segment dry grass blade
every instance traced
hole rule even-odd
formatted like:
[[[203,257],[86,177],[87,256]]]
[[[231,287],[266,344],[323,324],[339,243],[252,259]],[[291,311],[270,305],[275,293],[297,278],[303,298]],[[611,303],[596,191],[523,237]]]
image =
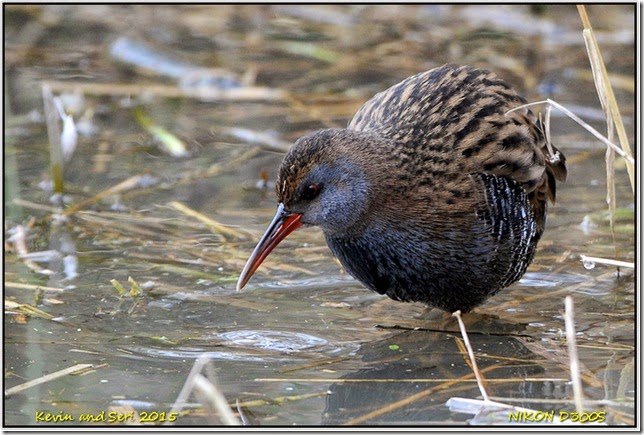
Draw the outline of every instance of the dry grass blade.
[[[65,214],[71,214],[89,205],[108,197],[130,189],[138,185],[142,177],[141,175],[135,175],[114,186],[111,187],[99,193],[92,197],[74,204],[69,207],[65,210]]]
[[[55,207],[49,206],[42,204],[36,203],[20,198],[14,198],[12,202],[14,204],[25,208],[29,208],[29,209],[42,211],[50,213],[57,213],[59,210]]]
[[[84,370],[88,369],[93,367],[93,364],[78,364],[55,372],[27,382],[14,387],[8,389],[4,391],[5,398],[11,395],[22,391],[37,385],[52,381],[58,378]]]
[[[5,282],[4,284],[5,288],[12,288],[32,290],[39,291],[52,292],[56,292],[58,293],[66,291],[62,288],[56,287],[51,287],[34,284],[30,284],[11,282]]]
[[[583,411],[583,405],[582,388],[579,361],[577,352],[575,327],[574,322],[574,304],[571,296],[567,296],[565,299],[565,325],[568,347],[570,363],[570,368],[573,391],[576,411],[581,414]]]
[[[211,227],[212,231],[216,233],[219,233],[228,238],[235,240],[245,240],[250,239],[248,235],[242,232],[233,229],[216,221],[213,219],[196,211],[177,201],[174,201],[167,204],[176,210],[201,222]]]
[[[606,114],[609,125],[614,125],[622,148],[627,155],[631,157],[631,161],[627,159],[627,169],[632,189],[634,193],[634,165],[632,161],[632,152],[617,103],[609,80],[607,71],[587,14],[584,5],[578,5],[578,10],[584,26],[583,35],[588,53],[596,88],[603,108]]]

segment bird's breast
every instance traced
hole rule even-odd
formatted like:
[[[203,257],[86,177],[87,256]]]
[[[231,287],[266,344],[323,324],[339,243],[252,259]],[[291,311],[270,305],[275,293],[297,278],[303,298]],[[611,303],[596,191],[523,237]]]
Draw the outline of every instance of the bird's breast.
[[[515,183],[499,177],[484,175],[477,178],[484,194],[472,208],[439,210],[434,214],[416,215],[413,219],[402,210],[396,218],[372,219],[359,234],[353,234],[349,237],[326,237],[328,245],[348,273],[372,290],[397,300],[421,302],[447,310],[468,310],[499,290],[519,279],[533,258],[538,237],[536,225],[531,206],[524,191]]]

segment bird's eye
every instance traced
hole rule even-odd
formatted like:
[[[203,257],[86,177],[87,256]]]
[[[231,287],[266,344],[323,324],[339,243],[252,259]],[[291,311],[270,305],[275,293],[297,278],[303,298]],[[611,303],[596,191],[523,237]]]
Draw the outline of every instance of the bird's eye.
[[[317,184],[310,184],[303,190],[301,195],[301,199],[306,200],[311,200],[318,196],[318,195],[320,191],[320,186]]]

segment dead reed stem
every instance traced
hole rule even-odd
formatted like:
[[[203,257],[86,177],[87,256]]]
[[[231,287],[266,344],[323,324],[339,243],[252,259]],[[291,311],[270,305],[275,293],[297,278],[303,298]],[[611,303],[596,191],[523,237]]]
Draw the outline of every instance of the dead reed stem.
[[[246,240],[250,237],[248,234],[235,230],[230,227],[220,223],[213,219],[177,201],[173,201],[167,204],[176,210],[209,226],[214,233],[219,233],[228,238],[234,240]]]
[[[19,385],[5,390],[4,394],[5,398],[11,396],[11,395],[25,390],[32,387],[48,382],[52,381],[61,377],[94,367],[94,364],[77,364],[75,365],[43,376]]]
[[[42,94],[44,106],[44,113],[46,121],[50,152],[50,167],[53,184],[53,193],[62,194],[64,190],[64,162],[61,139],[61,129],[59,123],[59,115],[54,100],[53,94],[51,88],[47,84],[43,84],[42,89]]]
[[[233,102],[250,101],[284,101],[288,96],[287,92],[281,89],[261,87],[243,87],[227,89],[200,89],[198,95],[193,95],[189,92],[177,86],[169,85],[150,85],[111,83],[86,83],[55,81],[48,81],[44,85],[55,91],[62,92],[79,92],[85,95],[108,96],[143,96],[147,97],[152,96],[164,98],[178,98],[193,97],[200,100],[213,102],[218,101],[229,101]]]
[[[170,414],[180,412],[186,404],[188,399],[192,393],[198,394],[206,404],[207,407],[217,411],[223,423],[230,426],[238,426],[242,424],[240,420],[234,415],[223,394],[212,380],[214,375],[208,379],[201,374],[210,362],[210,358],[206,355],[201,355],[195,362],[185,382],[170,411]]]
[[[125,180],[118,184],[100,192],[92,197],[69,206],[64,212],[66,214],[71,214],[87,206],[103,199],[133,188],[137,186],[142,176],[140,175],[135,175]]]
[[[4,284],[5,288],[13,288],[31,290],[37,291],[52,292],[61,293],[65,291],[65,289],[58,287],[51,287],[34,284],[21,283],[15,282],[5,282]]]
[[[583,411],[583,397],[579,361],[576,343],[576,335],[574,321],[574,304],[571,296],[567,296],[565,299],[565,325],[569,356],[571,377],[576,411],[581,414]]]
[[[631,157],[631,160],[627,159],[627,169],[631,186],[633,191],[635,183],[634,176],[634,164],[632,161],[632,152],[624,126],[622,121],[621,116],[602,56],[593,31],[584,5],[577,6],[584,28],[583,35],[586,45],[596,88],[603,109],[606,115],[609,131],[614,124],[621,147],[626,154]]]

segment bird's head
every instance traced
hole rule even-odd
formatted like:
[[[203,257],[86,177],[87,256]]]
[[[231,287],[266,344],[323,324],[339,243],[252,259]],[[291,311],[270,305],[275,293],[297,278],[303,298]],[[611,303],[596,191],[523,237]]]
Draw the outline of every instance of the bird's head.
[[[303,137],[296,141],[284,158],[280,168],[276,184],[278,203],[277,211],[271,223],[255,248],[241,274],[237,286],[238,291],[244,286],[258,267],[274,248],[286,237],[302,225],[312,225],[319,226],[327,236],[348,236],[359,230],[365,215],[369,211],[372,186],[369,174],[373,169],[370,164],[370,141],[377,140],[368,135],[356,131],[340,129],[329,129],[319,131]]]

